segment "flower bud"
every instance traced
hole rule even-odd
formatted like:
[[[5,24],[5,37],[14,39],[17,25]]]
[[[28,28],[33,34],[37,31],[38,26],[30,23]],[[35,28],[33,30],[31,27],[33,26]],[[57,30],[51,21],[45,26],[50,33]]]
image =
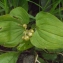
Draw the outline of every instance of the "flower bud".
[[[25,24],[22,25],[24,26],[22,27],[27,28],[27,25]]]
[[[27,41],[30,39],[29,36],[25,36],[24,40]]]
[[[31,37],[33,33],[29,32],[28,35],[29,36]]]
[[[35,31],[33,29],[29,29],[31,30],[29,31],[33,33]]]

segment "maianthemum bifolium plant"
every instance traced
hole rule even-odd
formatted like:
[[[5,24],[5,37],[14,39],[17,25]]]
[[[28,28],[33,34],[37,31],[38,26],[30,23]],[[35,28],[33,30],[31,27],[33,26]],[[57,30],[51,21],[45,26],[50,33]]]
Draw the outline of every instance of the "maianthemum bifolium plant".
[[[35,18],[36,23],[35,24],[36,26],[35,27],[31,27],[31,29],[26,28],[28,27],[27,25],[29,24],[30,20],[29,14],[21,7],[16,7],[18,8],[15,8],[8,14],[1,16],[0,17],[0,45],[4,46],[5,47],[10,47],[10,48],[14,47],[19,51],[15,52],[10,52],[4,53],[0,55],[0,63],[5,63],[3,62],[8,63],[16,63],[17,60],[20,53],[18,52],[26,50],[33,47],[34,46],[41,49],[54,50],[59,49],[63,49],[63,24],[58,18],[51,14],[50,13],[41,11],[38,13],[37,14]]]

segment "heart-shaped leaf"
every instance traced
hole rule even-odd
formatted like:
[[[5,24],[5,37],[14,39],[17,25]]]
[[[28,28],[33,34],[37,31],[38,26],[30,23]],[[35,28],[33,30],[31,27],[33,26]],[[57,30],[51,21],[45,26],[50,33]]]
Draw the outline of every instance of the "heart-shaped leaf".
[[[16,63],[16,62],[18,58],[19,54],[15,52],[7,52],[9,53],[4,53],[0,55],[0,63]]]
[[[5,16],[0,16],[0,45],[6,46],[9,47],[13,47],[19,44],[22,40],[21,38],[23,34],[22,34],[24,30],[24,28],[18,25],[21,24],[14,18],[9,15],[3,15]]]
[[[36,30],[32,38],[31,39],[31,43],[35,46],[39,48],[46,49],[56,49],[63,48],[63,23],[57,18],[51,14],[49,13],[43,12],[39,12],[36,17]]]

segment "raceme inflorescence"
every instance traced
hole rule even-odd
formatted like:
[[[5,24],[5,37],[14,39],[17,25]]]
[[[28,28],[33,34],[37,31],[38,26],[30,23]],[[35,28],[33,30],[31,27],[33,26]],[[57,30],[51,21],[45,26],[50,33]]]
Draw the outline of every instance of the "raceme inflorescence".
[[[34,30],[33,29],[29,29],[28,31],[27,26],[26,24],[23,24],[23,26],[25,29],[25,31],[23,33],[22,39],[26,41],[28,41],[30,38],[30,36],[31,38],[34,32]]]

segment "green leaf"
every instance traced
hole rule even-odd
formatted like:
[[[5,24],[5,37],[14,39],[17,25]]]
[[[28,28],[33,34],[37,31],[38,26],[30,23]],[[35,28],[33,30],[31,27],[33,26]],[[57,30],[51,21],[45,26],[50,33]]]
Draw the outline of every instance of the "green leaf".
[[[53,60],[53,61],[57,58],[57,54],[51,54],[43,53],[43,57],[47,60]]]
[[[0,7],[2,7],[4,9],[5,8],[3,3],[0,1]]]
[[[51,14],[49,13],[43,12],[39,12],[36,17],[36,30],[32,38],[31,39],[31,43],[35,46],[39,48],[46,49],[58,49],[63,48],[63,23],[57,18]]]
[[[4,0],[3,5],[4,3],[4,9],[6,14],[8,14],[10,9],[9,8],[9,4],[8,0]]]
[[[33,47],[33,46],[30,41],[24,41],[16,48],[20,51],[21,51],[29,49],[29,48]]]
[[[45,63],[47,62],[42,59],[42,58],[38,58],[38,61],[41,63]]]
[[[29,16],[27,12],[21,7],[18,7],[14,9],[10,12],[10,15],[16,18],[17,20],[21,21],[21,24],[28,24],[29,22]]]
[[[53,15],[54,11],[60,3],[62,0],[57,0],[59,1],[52,1],[52,5],[53,4],[51,9],[50,12],[51,13],[52,13]]]
[[[18,6],[19,2],[19,0],[11,0],[11,4],[12,4],[14,8]]]
[[[22,27],[23,24],[28,24],[29,21],[29,17],[26,11],[22,8],[21,7],[18,7],[14,9],[10,12],[10,15],[4,15],[4,16],[0,16],[0,45],[6,46],[5,47],[14,47],[17,46],[18,44],[22,42],[22,35],[23,35],[24,28]],[[11,15],[11,16],[10,15]]]
[[[15,8],[19,6],[22,7],[27,11],[28,11],[28,1],[26,0],[11,0],[11,5]]]
[[[16,63],[16,62],[18,58],[19,54],[15,52],[7,52],[9,53],[4,53],[0,55],[0,63]]]
[[[24,29],[20,24],[20,21],[17,20],[9,15],[3,15],[5,16],[0,16],[0,45],[2,45],[8,47],[14,47],[18,45],[18,44],[22,42],[22,37]]]
[[[28,1],[26,0],[19,0],[19,6],[23,7],[27,12],[28,10]]]

